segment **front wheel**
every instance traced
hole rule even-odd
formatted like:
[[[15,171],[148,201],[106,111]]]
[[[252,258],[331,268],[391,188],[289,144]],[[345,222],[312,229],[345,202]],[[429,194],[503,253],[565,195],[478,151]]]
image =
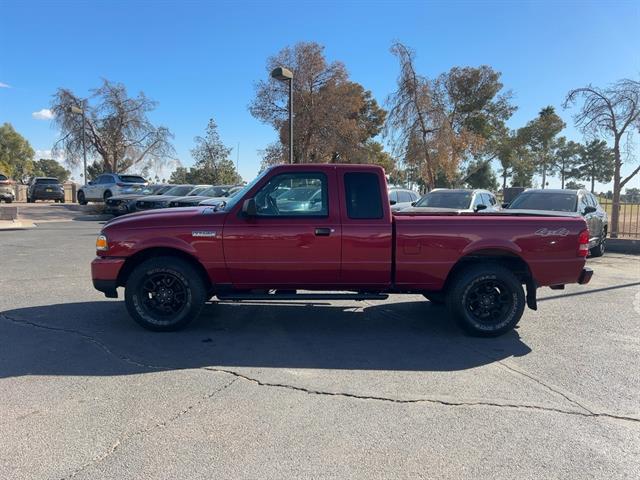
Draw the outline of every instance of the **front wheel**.
[[[147,329],[155,331],[173,331],[181,329],[198,316],[207,298],[206,289],[203,280],[196,269],[186,261],[175,257],[157,257],[145,261],[136,267],[127,281],[125,289],[125,299],[127,310],[136,322]]]
[[[77,199],[79,204],[82,205],[87,205],[87,201],[85,195],[83,191],[79,191],[77,194]]]
[[[519,279],[509,270],[499,265],[484,264],[471,266],[457,274],[453,281],[447,297],[447,306],[461,327],[468,333],[475,336],[491,337],[501,335],[514,328],[523,314],[525,305],[525,295]]]

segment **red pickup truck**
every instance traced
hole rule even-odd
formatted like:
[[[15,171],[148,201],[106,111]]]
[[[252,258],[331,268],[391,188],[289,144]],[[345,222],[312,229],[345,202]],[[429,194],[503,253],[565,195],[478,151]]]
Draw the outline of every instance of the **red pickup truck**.
[[[267,169],[222,206],[180,208],[127,215],[108,222],[97,239],[97,257],[92,264],[93,286],[109,297],[117,297],[117,287],[125,287],[125,302],[130,315],[145,328],[158,331],[179,330],[198,315],[204,303],[215,295],[220,300],[253,300],[384,299],[390,294],[422,294],[434,303],[446,303],[451,313],[468,333],[492,337],[512,329],[522,316],[525,304],[535,310],[537,287],[563,288],[565,283],[588,283],[593,272],[585,266],[589,237],[585,221],[579,216],[545,216],[512,213],[403,213],[391,215],[383,168],[366,165],[304,165],[281,165]]]

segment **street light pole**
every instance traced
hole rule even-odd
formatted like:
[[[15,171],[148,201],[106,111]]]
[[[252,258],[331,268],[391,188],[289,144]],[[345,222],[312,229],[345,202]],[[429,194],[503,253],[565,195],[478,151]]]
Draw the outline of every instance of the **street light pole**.
[[[85,118],[85,99],[82,102],[82,108],[74,106],[71,107],[72,112],[82,115],[82,136],[83,158],[83,178],[86,186],[87,182],[87,169],[86,146],[86,140],[85,135],[86,137]]]
[[[288,81],[289,87],[288,111],[289,129],[289,163],[294,164],[293,141],[293,73],[285,67],[278,67],[271,72],[272,77],[280,81]]]

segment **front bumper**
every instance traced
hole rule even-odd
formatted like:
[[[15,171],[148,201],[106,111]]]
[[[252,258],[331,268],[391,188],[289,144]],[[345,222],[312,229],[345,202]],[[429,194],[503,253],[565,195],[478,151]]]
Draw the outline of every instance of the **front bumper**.
[[[93,284],[95,289],[104,293],[107,298],[117,298],[118,276],[125,262],[125,258],[96,257],[91,264],[91,272]]]
[[[590,281],[593,275],[593,270],[590,268],[585,267],[582,271],[578,280],[579,285],[580,284],[588,284]]]

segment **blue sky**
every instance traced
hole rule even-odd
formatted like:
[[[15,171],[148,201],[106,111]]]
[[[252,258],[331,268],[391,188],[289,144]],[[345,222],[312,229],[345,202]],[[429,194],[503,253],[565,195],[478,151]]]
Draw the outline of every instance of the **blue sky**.
[[[32,113],[48,108],[53,92],[62,85],[84,96],[104,78],[124,83],[132,95],[141,90],[160,104],[150,117],[155,122],[169,127],[175,135],[175,146],[182,164],[192,164],[189,152],[195,136],[203,133],[210,116],[216,119],[224,142],[235,149],[240,142],[239,171],[247,181],[256,174],[260,160],[259,151],[276,138],[275,132],[252,117],[246,109],[254,93],[253,82],[266,77],[265,58],[298,41],[315,41],[325,46],[328,60],[343,60],[352,78],[371,91],[381,104],[394,88],[399,66],[388,50],[393,40],[400,40],[416,50],[419,72],[432,77],[454,66],[489,65],[502,72],[504,86],[513,91],[518,110],[509,123],[514,128],[524,125],[545,105],[554,105],[569,127],[562,133],[579,141],[582,137],[572,126],[571,113],[559,107],[567,90],[590,83],[603,86],[620,78],[640,76],[640,1],[582,2],[511,1],[462,2],[368,1],[267,1],[239,2],[170,1],[97,1],[89,2],[0,0],[0,83],[11,88],[0,88],[0,123],[8,121],[30,141],[35,150],[49,150],[58,136],[48,120],[34,119]]]

